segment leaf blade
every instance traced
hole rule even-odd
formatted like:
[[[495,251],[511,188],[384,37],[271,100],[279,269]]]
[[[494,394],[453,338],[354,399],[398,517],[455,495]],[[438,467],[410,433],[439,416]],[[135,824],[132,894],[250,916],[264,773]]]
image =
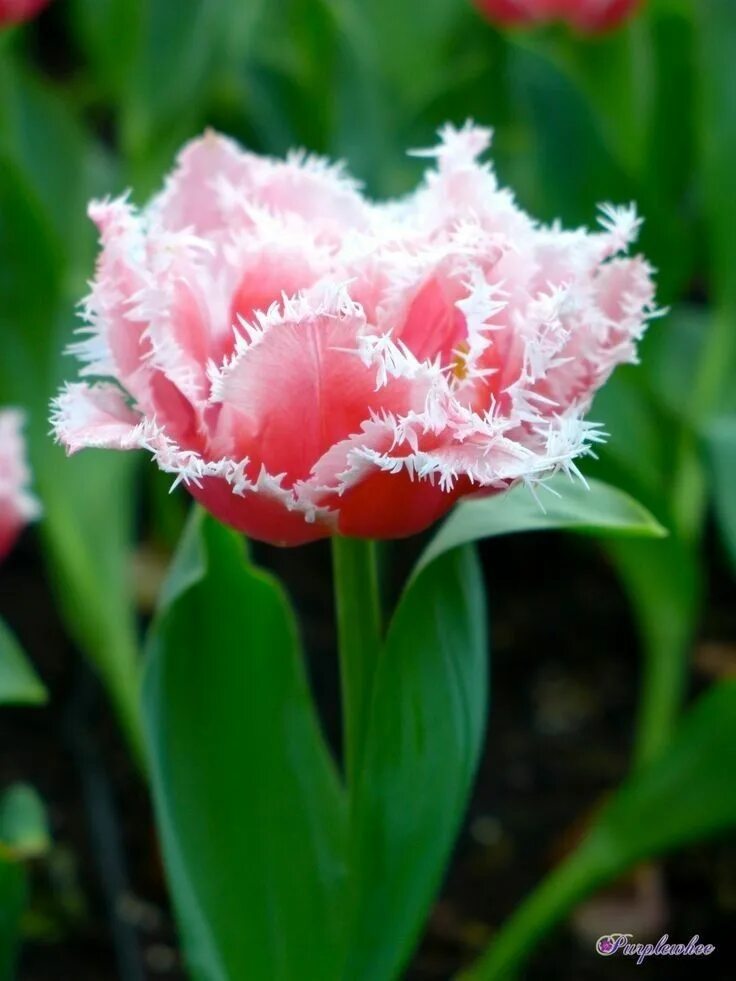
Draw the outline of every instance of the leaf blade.
[[[414,570],[414,576],[445,552],[462,544],[489,537],[527,531],[566,529],[588,534],[661,537],[666,533],[659,524],[644,508],[623,492],[595,480],[589,482],[590,489],[560,476],[548,481],[549,489],[559,493],[559,498],[546,493],[543,508],[523,485],[501,495],[461,502],[441,527],[421,556]]]
[[[299,653],[295,625],[285,597],[273,579],[247,563],[239,537],[198,512],[187,529],[149,645],[144,694],[145,729],[152,762],[152,779],[167,864],[193,976],[210,980],[245,976],[327,978],[334,975],[342,882],[343,799],[314,714]]]
[[[0,705],[16,704],[37,705],[44,704],[48,698],[48,693],[14,637],[4,622],[0,618]]]
[[[352,981],[376,981],[397,975],[416,937],[441,878],[464,811],[483,741],[487,692],[487,648],[482,573],[472,548],[453,550],[421,572],[407,588],[392,621],[375,678],[372,709],[361,774],[354,801],[351,864],[354,892],[348,955],[343,977]]]

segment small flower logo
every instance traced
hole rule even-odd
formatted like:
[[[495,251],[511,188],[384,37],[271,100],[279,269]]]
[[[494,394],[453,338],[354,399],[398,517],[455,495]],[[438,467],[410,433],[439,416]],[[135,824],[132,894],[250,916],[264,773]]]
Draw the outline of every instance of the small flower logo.
[[[616,933],[609,935],[605,935],[599,938],[596,942],[595,949],[602,956],[610,956],[615,953],[631,938],[632,934],[624,934]]]

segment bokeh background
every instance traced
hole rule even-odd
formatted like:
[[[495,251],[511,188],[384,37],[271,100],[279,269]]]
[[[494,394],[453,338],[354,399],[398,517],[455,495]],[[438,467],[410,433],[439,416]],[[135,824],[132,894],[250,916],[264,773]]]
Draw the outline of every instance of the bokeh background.
[[[140,640],[189,502],[138,455],[88,453],[67,462],[48,437],[48,400],[71,368],[63,356],[94,261],[94,230],[84,215],[88,198],[127,190],[141,203],[158,187],[182,142],[211,125],[258,151],[280,155],[295,145],[345,160],[374,196],[398,195],[414,186],[422,167],[405,149],[431,145],[438,125],[470,118],[494,128],[493,158],[500,178],[534,216],[571,226],[595,223],[597,203],[636,201],[645,220],[640,247],[658,270],[658,301],[669,313],[653,323],[642,348],[642,365],[618,371],[593,408],[612,438],[585,472],[602,476],[644,502],[671,532],[666,542],[603,545],[565,536],[528,535],[483,546],[491,612],[493,696],[486,751],[469,815],[442,893],[407,979],[443,979],[471,960],[544,873],[576,844],[604,794],[665,745],[683,702],[736,670],[736,8],[732,0],[649,0],[623,28],[602,37],[580,37],[560,26],[503,32],[463,0],[54,0],[37,19],[0,35],[0,402],[26,409],[35,483],[46,513],[0,570],[0,613],[19,637],[51,694],[44,708],[0,708],[0,792],[21,781],[36,789],[49,833],[27,864],[22,981],[184,978],[147,793],[137,765]],[[688,939],[694,932],[721,949],[699,972],[714,978],[731,978],[727,942],[736,907],[736,841],[722,837],[645,866],[583,906],[532,958],[526,977],[588,980],[629,976],[631,963],[594,955],[593,940],[626,921],[640,934]],[[340,742],[329,550],[317,545],[288,552],[259,547],[255,557],[282,575],[301,615],[314,686],[331,740]],[[388,548],[383,559],[395,590],[419,543]],[[685,978],[694,966],[675,962],[642,967],[653,977]]]

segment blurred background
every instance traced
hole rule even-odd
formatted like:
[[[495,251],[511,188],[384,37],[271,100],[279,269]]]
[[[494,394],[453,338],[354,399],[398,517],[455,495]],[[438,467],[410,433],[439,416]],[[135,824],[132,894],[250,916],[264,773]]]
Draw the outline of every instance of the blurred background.
[[[0,569],[0,614],[23,645],[50,694],[44,707],[0,707],[0,942],[18,911],[22,981],[184,978],[139,756],[138,683],[140,640],[187,511],[188,499],[139,455],[86,453],[67,462],[48,436],[48,400],[72,367],[62,355],[94,265],[95,235],[84,213],[89,198],[126,191],[140,204],[158,187],[182,142],[212,125],[259,152],[280,155],[295,145],[345,160],[373,196],[399,195],[414,186],[423,168],[405,149],[432,144],[437,126],[470,118],[494,128],[493,158],[500,178],[534,216],[571,226],[595,223],[598,203],[636,201],[645,218],[640,247],[658,270],[658,301],[669,313],[653,323],[642,348],[642,364],[618,371],[590,414],[613,435],[597,459],[584,467],[641,499],[672,533],[665,542],[600,544],[560,535],[529,535],[483,545],[491,617],[493,694],[487,748],[469,814],[445,885],[407,979],[446,979],[472,959],[543,874],[575,846],[604,795],[664,748],[684,704],[716,680],[736,675],[736,3],[731,0],[648,0],[628,23],[605,36],[581,37],[560,26],[500,31],[465,0],[53,0],[35,20],[0,31],[0,403],[26,409],[35,486],[45,512]],[[613,929],[686,940],[695,933],[722,949],[698,970],[712,978],[730,978],[727,940],[736,912],[736,839],[722,837],[644,866],[578,909],[530,961],[526,978],[618,979],[633,970],[629,962],[595,957],[594,940]],[[329,549],[321,544],[290,551],[258,547],[255,557],[283,576],[301,617],[313,682],[330,739],[340,741]],[[25,807],[33,848],[9,848],[3,837],[19,785],[34,788]],[[383,555],[395,590],[420,543],[394,545]],[[683,978],[696,967],[684,960],[644,968],[653,977]]]

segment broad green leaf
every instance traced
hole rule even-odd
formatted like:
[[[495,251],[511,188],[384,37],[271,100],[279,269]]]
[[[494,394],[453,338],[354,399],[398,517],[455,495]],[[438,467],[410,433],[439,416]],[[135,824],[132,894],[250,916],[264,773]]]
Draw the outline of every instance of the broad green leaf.
[[[40,527],[70,633],[101,673],[135,749],[139,747],[139,673],[135,618],[128,569],[132,535],[135,455],[92,453],[67,461],[48,435],[49,402],[61,380],[74,372],[74,363],[61,352],[72,338],[76,319],[74,304],[84,289],[84,280],[91,272],[93,235],[85,211],[85,198],[99,192],[100,151],[79,124],[67,103],[4,52],[0,53],[0,85],[3,97],[0,113],[0,328],[3,338],[3,356],[0,360],[0,403],[24,406],[29,416],[28,437],[35,486],[44,504],[44,520]]]
[[[463,981],[500,981],[515,976],[537,943],[585,897],[605,883],[614,880],[639,861],[721,833],[736,825],[736,782],[732,779],[736,764],[736,681],[723,682],[704,694],[682,720],[674,739],[660,758],[631,777],[605,804],[583,844],[518,908],[479,963],[463,976]]]
[[[640,536],[652,538],[662,537],[666,532],[647,511],[625,493],[598,481],[590,481],[588,487],[559,475],[538,489],[536,498],[526,487],[520,486],[507,493],[461,502],[441,527],[421,556],[414,572],[414,576],[443,553],[460,545],[493,536],[529,531],[564,529],[603,536]]]
[[[105,95],[119,100],[129,83],[143,22],[143,0],[72,0],[71,8],[72,12],[71,25],[81,46],[93,69],[93,82],[96,96]]]
[[[533,156],[531,164],[533,177],[530,193],[521,198],[522,202],[537,218],[551,221],[560,218],[566,226],[595,223],[597,203],[608,200],[625,201],[634,198],[635,183],[611,154],[601,133],[598,119],[577,87],[549,58],[543,46],[537,44],[523,33],[509,35],[509,70],[512,87],[512,97],[518,113],[528,124]],[[575,153],[568,152],[571,146],[575,147]]]
[[[640,212],[645,220],[640,248],[657,270],[657,301],[662,307],[687,294],[691,287],[694,263],[698,259],[701,244],[699,224],[692,193],[696,151],[695,133],[697,122],[693,95],[696,85],[696,68],[693,47],[693,0],[649,0],[632,24],[646,27],[651,48],[650,61],[651,73],[646,83],[652,94],[647,100],[651,107],[644,150],[639,161],[639,177],[643,187],[637,195]]]
[[[715,419],[707,428],[706,437],[712,476],[712,489],[715,501],[716,512],[724,544],[736,569],[736,414]]]
[[[148,645],[144,698],[145,727],[155,802],[167,868],[191,976],[204,981],[231,981],[235,978],[304,979],[323,981],[335,976],[342,924],[344,877],[344,800],[312,706],[291,609],[277,581],[248,562],[241,537],[197,511],[189,524],[173,566]]]
[[[26,657],[15,638],[0,618],[0,704],[43,704],[47,699],[47,692]]]
[[[367,182],[372,192],[380,195],[405,193],[417,180],[420,167],[405,155],[419,129],[421,145],[434,140],[434,130],[449,119],[436,116],[428,121],[418,119],[418,109],[444,93],[457,79],[456,67],[447,56],[457,22],[476,17],[465,7],[450,0],[404,0],[399,4],[386,0],[377,0],[369,4],[355,0],[323,0],[337,27],[334,96],[336,115],[331,152],[348,159],[355,173]],[[462,106],[453,121],[462,124],[468,109]]]
[[[707,307],[681,303],[672,308],[666,317],[651,324],[647,332],[642,350],[642,364],[632,369],[635,375],[643,374],[645,382],[658,403],[670,416],[686,425],[693,426],[692,386],[693,366],[699,364],[712,324],[711,314]],[[659,442],[671,441],[672,435],[660,432],[664,421],[653,414],[652,425],[660,427]],[[630,439],[634,435],[627,429],[621,438]],[[616,440],[616,433],[612,431],[612,441]],[[620,375],[618,371],[612,382]],[[603,418],[608,418],[604,409]],[[628,368],[624,370],[628,379]],[[599,403],[596,398],[596,410]]]
[[[645,20],[637,18],[634,22],[625,24],[621,29],[598,38],[582,38],[563,28],[544,31],[532,36],[526,43],[533,43],[537,51],[552,60],[590,104],[598,127],[612,155],[628,173],[635,175],[643,163],[646,135],[651,121],[653,88],[651,75],[653,51]]]
[[[736,261],[736,238],[733,233],[736,222],[736,198],[728,191],[736,159],[736,73],[733,69],[736,58],[736,4],[731,0],[699,0],[694,6],[695,14],[698,65],[699,133],[701,188],[709,239],[707,272],[709,276],[711,298],[714,308],[714,321],[710,334],[705,358],[695,380],[696,399],[704,415],[724,407],[724,401],[733,398],[733,380],[736,369],[736,277],[732,274]]]
[[[359,778],[351,806],[351,914],[346,965],[341,977],[350,981],[381,981],[398,976],[411,950],[442,877],[464,812],[483,740],[487,697],[487,644],[482,574],[473,549],[457,548],[428,565],[406,589],[392,620],[374,682],[372,705]]]
[[[41,527],[60,607],[71,635],[102,677],[133,750],[141,760],[140,682],[141,668],[132,591],[131,561],[135,498],[134,481],[137,455],[91,450],[67,459],[59,447],[50,444],[39,450],[40,433],[33,447],[36,484],[43,502],[44,518]]]
[[[23,65],[0,56],[0,148],[22,173],[29,196],[37,202],[47,222],[62,268],[79,270],[79,264],[89,252],[94,236],[91,223],[86,220],[86,201],[93,159],[93,142],[70,110],[69,104]]]
[[[173,3],[169,0],[148,0],[136,3],[135,25],[128,26],[135,39],[128,41],[130,69],[125,73],[119,103],[121,111],[121,140],[130,165],[136,194],[148,195],[159,184],[161,173],[171,165],[171,159],[183,141],[195,135],[211,122],[208,113],[209,106],[220,85],[227,81],[229,71],[242,58],[251,35],[254,18],[251,4],[235,0],[186,0],[185,4]]]
[[[35,789],[29,785],[18,783],[8,788],[0,798],[0,859],[22,860],[36,858],[43,855],[48,851],[51,841],[44,804]]]
[[[586,463],[586,473],[620,487],[649,507],[667,513],[667,492],[665,487],[671,474],[673,449],[679,436],[679,429],[659,411],[639,367],[622,366],[596,395],[591,415],[609,435],[605,443],[596,451],[598,460]]]
[[[60,300],[62,271],[58,249],[47,214],[30,187],[21,166],[4,154],[0,148],[0,328],[3,340],[3,358],[0,364],[0,397],[4,403],[11,397],[33,398],[40,401],[38,391],[26,388],[32,376],[46,380],[48,345],[48,338],[56,307]]]

